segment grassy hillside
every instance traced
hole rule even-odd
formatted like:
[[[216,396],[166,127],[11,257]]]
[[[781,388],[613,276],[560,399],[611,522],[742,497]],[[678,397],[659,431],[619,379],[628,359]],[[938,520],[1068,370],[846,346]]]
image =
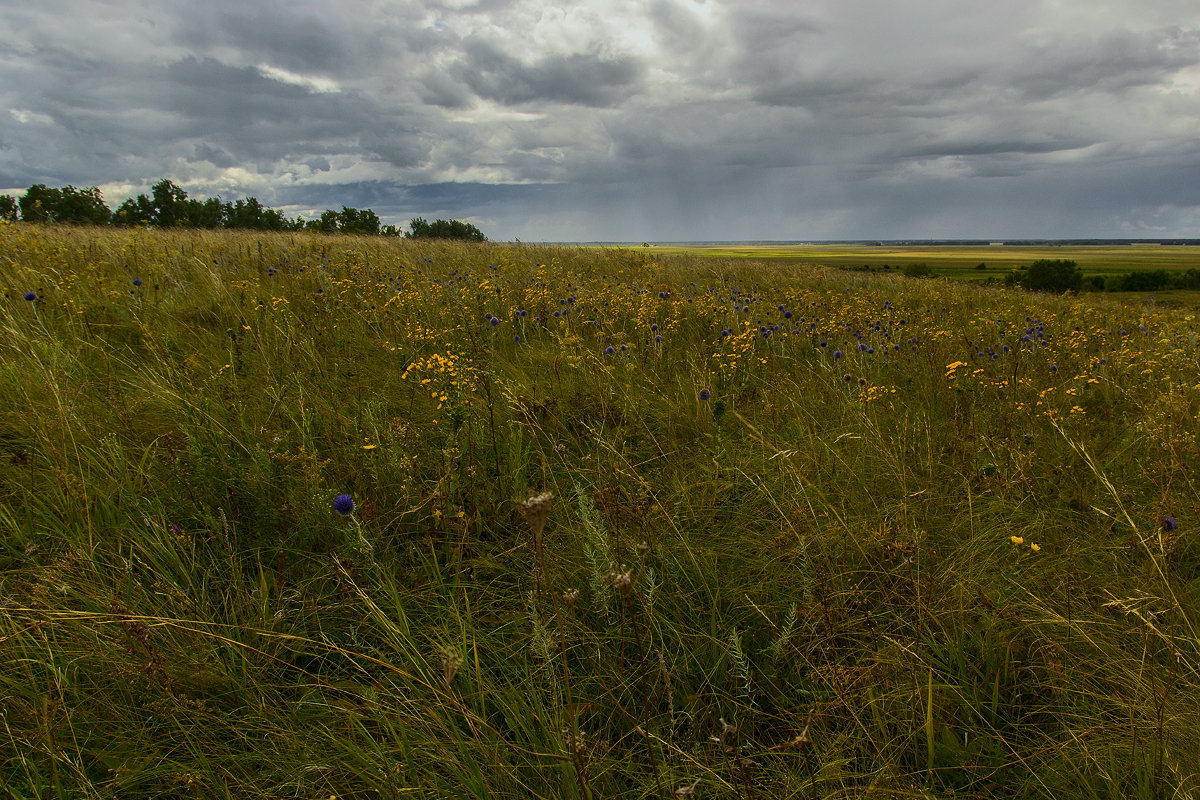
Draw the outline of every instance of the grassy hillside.
[[[800,266],[626,251],[422,243],[376,238],[58,229],[10,224],[0,235],[0,697],[0,790],[13,797],[396,798],[427,797],[1187,797],[1200,790],[1200,563],[1196,476],[1200,373],[1196,318],[1174,309]]]

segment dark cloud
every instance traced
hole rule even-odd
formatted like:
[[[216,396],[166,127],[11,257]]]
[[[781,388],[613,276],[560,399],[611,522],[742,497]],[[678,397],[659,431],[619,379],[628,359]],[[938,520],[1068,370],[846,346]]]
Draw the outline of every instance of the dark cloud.
[[[635,94],[642,69],[639,63],[629,57],[608,57],[593,53],[579,53],[545,56],[530,65],[505,53],[492,44],[479,40],[465,41],[463,57],[454,70],[456,76],[480,97],[506,104],[520,105],[538,102],[574,104],[589,106],[610,106]]]
[[[657,0],[555,4],[538,0],[376,0],[231,2],[45,0],[5,7],[6,36],[0,39],[0,192],[35,183],[102,185],[111,204],[168,176],[196,195],[255,196],[295,213],[345,205],[374,207],[387,221],[402,223],[413,216],[469,218],[494,237],[530,239],[845,238],[1128,235],[1129,229],[1200,236],[1200,9],[1176,0],[1018,0],[982,7],[949,0],[916,0],[901,7],[878,0],[760,0]]]

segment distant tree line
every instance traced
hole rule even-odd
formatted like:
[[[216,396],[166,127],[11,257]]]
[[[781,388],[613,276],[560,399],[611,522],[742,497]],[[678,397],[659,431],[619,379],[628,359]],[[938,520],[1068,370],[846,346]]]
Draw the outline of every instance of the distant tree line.
[[[73,186],[54,188],[39,184],[33,185],[19,198],[0,194],[0,219],[29,222],[131,226],[148,226],[164,228],[240,229],[270,231],[310,230],[316,232],[451,239],[484,242],[487,238],[476,226],[462,221],[439,219],[431,223],[421,218],[412,219],[407,233],[396,225],[383,225],[375,211],[344,206],[340,211],[326,210],[316,219],[291,218],[251,197],[230,202],[214,198],[203,200],[189,198],[185,190],[164,178],[152,187],[150,195],[140,194],[123,202],[114,212],[110,210],[97,187],[77,188]]]

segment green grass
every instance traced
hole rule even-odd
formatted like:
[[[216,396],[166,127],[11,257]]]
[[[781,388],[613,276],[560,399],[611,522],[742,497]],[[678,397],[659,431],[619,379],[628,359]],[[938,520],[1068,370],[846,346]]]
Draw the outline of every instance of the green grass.
[[[206,797],[670,797],[694,785],[695,797],[1191,797],[1200,787],[1200,540],[1196,534],[1200,367],[1195,316],[1163,304],[1129,306],[1104,295],[1049,297],[975,285],[712,255],[289,235],[91,230],[15,225],[0,227],[0,693],[0,791],[15,798]],[[534,491],[554,495],[544,532],[521,504]],[[352,517],[331,510],[339,493],[355,497]]]

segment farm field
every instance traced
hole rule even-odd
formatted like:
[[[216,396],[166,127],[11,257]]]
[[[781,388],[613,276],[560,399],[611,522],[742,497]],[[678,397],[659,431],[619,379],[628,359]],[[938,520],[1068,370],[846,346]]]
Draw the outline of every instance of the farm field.
[[[861,251],[779,254],[446,243],[378,237],[93,229],[0,225],[0,793],[16,798],[241,797],[351,798],[858,797],[1164,798],[1200,793],[1200,494],[1200,323],[1190,309],[1097,293],[1074,297],[820,267],[862,262]],[[946,253],[945,268],[1072,257],[1086,270],[1127,269],[1114,252]],[[1181,248],[1131,248],[1147,268],[1191,268]],[[879,256],[938,263],[929,250]]]
[[[838,267],[860,267],[866,265],[880,270],[885,264],[896,270],[910,264],[925,263],[936,274],[967,280],[1003,280],[1004,274],[1022,265],[1027,266],[1040,259],[1065,259],[1075,261],[1085,276],[1118,276],[1134,271],[1163,269],[1172,272],[1200,268],[1200,247],[1183,245],[1035,246],[1012,245],[994,246],[872,246],[852,244],[782,245],[765,244],[694,246],[658,245],[650,249],[659,254],[675,254],[709,258],[723,258],[802,263]],[[986,264],[986,269],[977,269],[978,264]]]

